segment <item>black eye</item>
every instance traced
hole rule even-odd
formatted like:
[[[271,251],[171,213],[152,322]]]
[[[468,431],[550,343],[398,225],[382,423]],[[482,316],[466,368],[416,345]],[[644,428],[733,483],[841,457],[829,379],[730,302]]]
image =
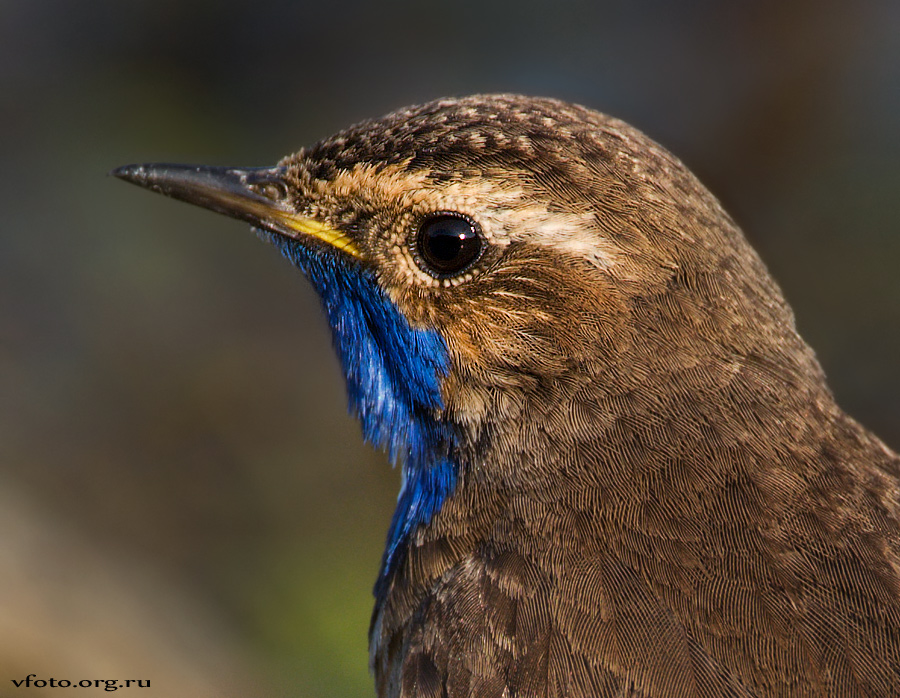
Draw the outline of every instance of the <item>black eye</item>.
[[[430,216],[421,223],[415,239],[417,256],[427,272],[439,278],[444,278],[458,274],[467,268],[477,260],[482,250],[483,244],[477,225],[468,218],[460,214],[448,213],[440,213]]]

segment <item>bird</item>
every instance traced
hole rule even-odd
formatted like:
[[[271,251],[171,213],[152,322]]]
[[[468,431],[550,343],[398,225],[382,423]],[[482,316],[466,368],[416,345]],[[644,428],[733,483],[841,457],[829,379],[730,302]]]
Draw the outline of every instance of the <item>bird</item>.
[[[718,698],[900,696],[900,457],[838,407],[813,351],[797,333],[793,312],[761,260],[719,202],[676,157],[632,126],[591,109],[548,98],[493,94],[436,100],[359,123],[262,169],[162,164],[127,165],[111,174],[154,191],[246,221],[304,273],[320,296],[347,385],[348,400],[365,437],[401,467],[402,483],[375,586],[369,659],[379,698]]]

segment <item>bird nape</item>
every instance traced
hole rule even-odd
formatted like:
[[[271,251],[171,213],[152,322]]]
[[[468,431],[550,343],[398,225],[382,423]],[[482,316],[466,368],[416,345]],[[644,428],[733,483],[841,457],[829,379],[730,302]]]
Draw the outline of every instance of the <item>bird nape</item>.
[[[364,436],[401,464],[404,478],[378,580],[369,644],[379,697],[543,697],[900,696],[900,458],[837,407],[813,353],[797,334],[790,309],[757,255],[716,200],[677,159],[631,126],[585,108],[547,99],[493,95],[435,101],[353,126],[266,169],[235,169],[153,164],[122,167],[113,173],[138,185],[248,221],[305,273],[320,294]]]

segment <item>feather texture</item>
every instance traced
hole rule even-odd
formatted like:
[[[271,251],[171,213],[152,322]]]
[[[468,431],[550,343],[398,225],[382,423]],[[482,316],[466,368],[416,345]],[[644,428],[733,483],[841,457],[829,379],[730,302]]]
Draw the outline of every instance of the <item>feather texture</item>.
[[[324,303],[364,435],[403,463],[405,484],[389,534],[370,633],[372,665],[382,698],[719,698],[900,696],[900,458],[837,407],[813,353],[796,332],[792,312],[755,252],[716,200],[677,159],[632,127],[602,114],[553,100],[491,95],[432,102],[360,124],[287,158],[264,176],[279,179],[271,206],[350,240],[354,255],[287,233],[262,215],[270,239],[308,275]],[[471,222],[480,247],[451,273],[431,268],[421,253],[424,221],[448,215]],[[254,204],[267,190],[248,184]],[[437,252],[454,261],[446,240]]]

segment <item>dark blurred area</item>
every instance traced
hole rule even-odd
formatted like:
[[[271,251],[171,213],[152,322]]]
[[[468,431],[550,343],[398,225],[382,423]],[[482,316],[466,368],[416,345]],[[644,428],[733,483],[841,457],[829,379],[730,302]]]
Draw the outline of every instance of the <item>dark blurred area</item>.
[[[261,166],[363,118],[440,96],[500,90],[559,97],[610,113],[636,125],[682,158],[725,203],[779,280],[842,405],[896,450],[900,437],[900,3],[815,1],[724,3],[713,0],[543,3],[482,0],[428,5],[410,1],[365,2],[41,0],[0,4],[0,633],[0,697],[56,693],[10,686],[21,677],[152,679],[142,696],[373,696],[365,648],[371,592],[400,478],[383,457],[362,444],[357,424],[346,414],[343,383],[317,299],[298,273],[236,222],[125,186],[104,174],[117,165],[148,160]]]

